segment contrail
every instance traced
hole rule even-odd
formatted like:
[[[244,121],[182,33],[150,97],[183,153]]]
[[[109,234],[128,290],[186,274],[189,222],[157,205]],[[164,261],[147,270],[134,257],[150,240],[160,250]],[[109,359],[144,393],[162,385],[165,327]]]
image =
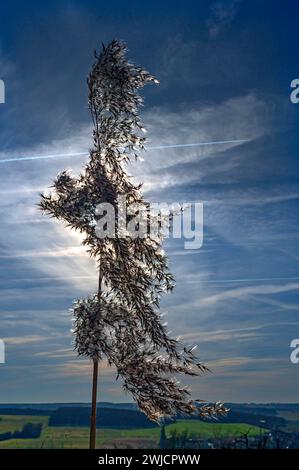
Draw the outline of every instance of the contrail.
[[[80,152],[76,153],[72,153],[58,154],[42,155],[34,156],[16,157],[8,159],[0,159],[0,163],[4,163],[20,161],[32,160],[47,159],[60,157],[77,156],[83,156],[88,154],[88,152]]]
[[[215,141],[195,143],[181,144],[163,145],[157,146],[147,147],[148,150],[159,150],[173,148],[195,147],[211,145],[215,145],[235,143],[241,143],[248,142],[250,139],[237,139],[233,140],[229,140]],[[87,150],[84,152],[68,153],[54,154],[46,155],[28,156],[24,156],[2,159],[0,159],[0,163],[6,163],[19,161],[34,160],[56,158],[60,157],[83,156],[88,154]]]
[[[253,278],[233,279],[222,279],[206,280],[202,280],[196,281],[199,283],[211,283],[215,284],[222,283],[238,283],[247,282],[276,281],[278,281],[299,280],[299,277],[270,277],[266,278]]]
[[[148,149],[161,149],[174,148],[193,147],[211,145],[223,144],[236,143],[240,143],[247,142],[250,140],[248,139],[236,139],[234,140],[212,141],[210,142],[193,143],[185,144],[161,145],[163,146],[148,147]]]

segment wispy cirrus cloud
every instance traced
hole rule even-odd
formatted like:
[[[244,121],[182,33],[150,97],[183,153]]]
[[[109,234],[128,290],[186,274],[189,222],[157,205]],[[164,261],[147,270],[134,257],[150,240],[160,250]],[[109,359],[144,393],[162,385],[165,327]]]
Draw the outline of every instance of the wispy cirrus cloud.
[[[118,24],[119,34],[127,40],[131,49],[130,56],[148,67],[161,81],[161,86],[147,90],[143,118],[148,131],[150,149],[143,156],[145,161],[128,167],[137,181],[144,181],[148,199],[155,200],[204,202],[204,247],[194,252],[182,251],[180,240],[166,242],[171,270],[175,272],[178,285],[173,295],[163,298],[162,309],[168,311],[170,329],[187,341],[199,342],[201,357],[215,372],[194,382],[194,391],[205,398],[230,400],[281,399],[281,389],[286,399],[295,398],[294,371],[288,360],[289,340],[298,325],[296,306],[298,294],[297,285],[298,217],[298,173],[296,141],[287,127],[291,120],[285,97],[276,96],[285,86],[273,72],[280,53],[269,54],[269,39],[264,28],[262,33],[249,23],[244,31],[235,27],[240,2],[219,0],[212,3],[207,17],[187,15],[191,7],[187,4],[177,22],[156,18],[156,30],[154,36],[142,17],[127,26],[122,19]],[[26,41],[17,40],[16,63],[8,105],[0,110],[1,159],[59,154],[67,156],[49,159],[1,162],[0,194],[1,231],[0,235],[1,283],[1,336],[11,339],[0,392],[0,399],[36,401],[46,400],[81,401],[90,399],[89,380],[91,369],[88,361],[78,363],[71,349],[71,316],[68,310],[75,297],[88,295],[96,290],[96,267],[80,247],[80,237],[39,213],[36,207],[40,192],[46,189],[59,171],[68,167],[78,174],[87,158],[84,154],[91,144],[91,127],[86,107],[85,76],[92,60],[92,51],[101,40],[110,40],[116,23],[83,9],[70,8],[40,23],[34,18],[17,28]],[[121,395],[110,374],[105,371],[102,386],[102,399],[110,399],[111,383],[117,400]],[[201,142],[244,139],[248,141],[195,147],[180,145]],[[253,30],[257,33],[254,41],[250,35]]]
[[[210,5],[211,14],[206,23],[207,23],[209,34],[211,38],[217,37],[220,33],[231,25],[235,18],[238,12],[238,8],[241,0],[220,0],[215,2]]]
[[[81,379],[86,380],[86,376],[90,377],[92,372],[91,361],[82,359],[80,360],[72,361],[68,361],[61,364],[56,364],[55,367],[51,367],[51,373],[49,369],[46,375],[48,379],[52,377],[57,380],[57,377],[62,376],[66,378],[73,378],[75,377]],[[113,367],[109,367],[106,362],[102,362],[100,370],[101,375],[105,377],[111,377],[115,374],[115,370]]]
[[[299,283],[291,283],[283,285],[274,285],[268,284],[251,286],[225,290],[225,291],[204,298],[200,301],[201,305],[208,306],[214,305],[217,303],[228,300],[229,301],[246,299],[252,295],[270,295],[276,294],[299,290]]]
[[[17,346],[21,346],[37,342],[43,342],[46,338],[47,340],[47,336],[33,335],[27,335],[23,336],[9,337],[4,337],[3,339],[6,344],[11,345]]]
[[[5,176],[0,183],[0,190],[7,195],[7,200],[0,205],[0,212],[10,234],[10,238],[2,238],[1,259],[9,258],[22,259],[33,269],[39,271],[41,277],[57,277],[57,274],[67,282],[73,280],[73,288],[87,286],[94,271],[93,264],[80,246],[80,236],[74,232],[66,231],[63,224],[54,223],[39,213],[36,204],[38,200],[38,192],[34,193],[34,188],[48,187],[56,173],[70,165],[75,173],[81,169],[85,159],[82,155],[79,159],[71,157],[66,158],[40,161],[12,162],[5,165]],[[247,95],[220,104],[178,114],[174,112],[156,108],[144,114],[144,120],[152,137],[149,144],[154,147],[160,145],[178,145],[182,142],[192,142],[221,140],[223,136],[230,139],[245,138],[250,140],[256,138],[266,131],[265,124],[262,124],[266,105],[252,95]],[[134,173],[136,180],[145,180],[145,190],[157,191],[161,184],[165,187],[178,183],[182,185],[201,179],[211,170],[207,166],[201,168],[201,163],[206,160],[211,162],[212,167],[236,165],[235,158],[231,161],[230,150],[241,143],[233,143],[209,147],[182,149],[181,147],[147,151],[144,163],[130,166],[129,170]],[[61,152],[62,147],[66,153],[77,151],[87,146],[91,130],[88,124],[75,130],[73,135],[27,150],[25,154],[53,154]],[[197,162],[199,173],[188,171],[188,166],[193,162]],[[184,177],[177,178],[176,166],[180,172],[179,165],[184,165]],[[225,148],[225,157],[221,156],[219,161],[216,157]],[[22,224],[21,233],[13,224]],[[20,148],[11,153],[23,154]],[[10,191],[12,187],[17,186],[17,192]]]

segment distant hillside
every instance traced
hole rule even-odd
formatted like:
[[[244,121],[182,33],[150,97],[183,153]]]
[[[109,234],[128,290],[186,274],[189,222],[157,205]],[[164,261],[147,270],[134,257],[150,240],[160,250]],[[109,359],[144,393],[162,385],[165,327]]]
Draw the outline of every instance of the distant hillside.
[[[276,428],[280,428],[285,427],[286,423],[285,419],[281,417],[275,416],[275,414],[270,413],[265,415],[262,410],[262,412],[252,412],[251,409],[245,411],[243,410],[237,410],[231,409],[227,416],[218,420],[224,423],[243,423],[273,430]]]
[[[226,404],[230,411],[225,418],[220,418],[218,422],[229,423],[245,423],[270,429],[282,428],[286,426],[288,420],[298,420],[299,412],[299,404],[287,404],[277,403],[263,404],[248,403],[242,404],[228,403]],[[0,415],[13,415],[50,416],[50,426],[89,426],[90,414],[90,405],[86,403],[52,403],[48,404],[0,404]],[[142,427],[146,428],[156,426],[152,422],[147,419],[145,415],[138,410],[136,404],[132,403],[120,403],[98,402],[98,427],[111,427],[138,428]],[[196,420],[201,419],[196,416],[189,418],[178,414],[177,419],[191,419]]]
[[[97,427],[107,427],[111,428],[115,427],[134,428],[147,428],[156,427],[157,425],[151,421],[142,413],[136,410],[109,408],[99,408],[97,416]],[[49,426],[89,426],[90,420],[90,407],[63,407],[52,412],[49,422]]]
[[[144,428],[156,426],[149,420],[148,420],[144,414],[137,410],[135,410],[99,407],[97,418],[97,427],[104,427]],[[232,408],[226,417],[219,418],[219,422],[226,423],[244,423],[270,429],[281,428],[285,426],[286,422],[284,418],[275,415],[275,410],[266,410],[269,412],[265,414],[263,406],[260,411],[245,407],[243,408],[238,406],[236,409]],[[49,421],[49,426],[88,426],[90,418],[90,407],[62,407],[52,412]],[[177,415],[177,419],[186,419],[206,421],[197,416],[189,417],[182,415]]]
[[[43,409],[43,410],[36,408],[11,408],[7,407],[3,408],[0,407],[0,414],[3,415],[16,415],[21,416],[19,415],[26,416],[49,416],[52,412],[51,410]]]
[[[224,403],[227,407],[235,411],[247,411],[251,413],[255,413],[274,414],[279,411],[290,411],[299,410],[299,403]],[[76,402],[72,403],[25,403],[21,404],[17,403],[5,404],[0,404],[0,412],[5,409],[22,409],[55,410],[64,407],[87,407],[91,405],[89,403]],[[137,405],[131,402],[127,403],[98,402],[98,407],[103,408],[109,408],[137,410]]]
[[[4,414],[3,411],[8,409],[21,410],[23,409],[52,411],[60,408],[69,407],[75,408],[84,407],[88,407],[91,405],[88,403],[33,403],[35,404],[30,403],[24,404],[0,404],[0,413]],[[98,407],[103,408],[131,409],[136,411],[137,407],[135,403],[118,403],[102,402],[98,402]]]

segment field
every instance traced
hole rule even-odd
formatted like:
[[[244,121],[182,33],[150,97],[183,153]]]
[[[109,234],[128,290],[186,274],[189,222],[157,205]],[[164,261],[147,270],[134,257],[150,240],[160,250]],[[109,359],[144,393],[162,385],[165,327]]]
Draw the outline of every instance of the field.
[[[286,420],[286,425],[285,430],[292,432],[299,432],[299,411],[289,410],[282,410],[284,411],[279,411],[279,416],[280,416]]]
[[[21,430],[24,424],[29,423],[40,423],[46,427],[48,423],[49,417],[47,416],[32,416],[12,415],[0,415],[0,434],[11,431]]]
[[[53,448],[88,448],[89,431],[87,427],[48,427],[48,417],[42,416],[38,416],[0,415],[0,433],[21,429],[25,423],[42,423],[43,427],[42,436],[38,439],[14,439],[0,442],[0,448]],[[159,440],[160,428],[134,429],[116,429],[100,428],[97,433],[97,448],[131,447],[142,448],[152,448],[157,447]],[[224,437],[235,437],[249,430],[251,435],[257,435],[264,431],[259,428],[246,424],[232,424],[206,423],[198,421],[180,420],[177,422],[166,426],[166,436],[175,431],[179,433],[186,431],[193,437],[207,438]]]

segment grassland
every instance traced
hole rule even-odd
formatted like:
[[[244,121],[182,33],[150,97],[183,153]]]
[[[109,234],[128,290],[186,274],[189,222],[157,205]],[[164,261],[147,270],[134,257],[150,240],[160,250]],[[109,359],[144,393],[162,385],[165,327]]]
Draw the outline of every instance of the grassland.
[[[48,416],[33,416],[11,415],[0,415],[0,434],[3,433],[12,431],[21,430],[24,425],[29,422],[34,424],[39,423],[43,424],[43,427],[47,427],[49,418]]]
[[[15,416],[0,415],[0,434],[9,431],[20,430],[26,422],[43,424],[42,436],[38,439],[14,439],[0,442],[0,448],[62,448],[88,448],[89,431],[87,427],[48,427],[48,417],[42,416]],[[116,429],[100,428],[97,433],[97,447],[107,448],[120,447],[137,447],[142,448],[157,447],[160,432],[159,428],[135,429]],[[235,437],[249,430],[251,435],[256,435],[263,431],[260,428],[246,424],[231,424],[209,423],[194,421],[181,420],[165,427],[167,435],[175,431],[179,433],[187,431],[189,435],[195,438]]]

